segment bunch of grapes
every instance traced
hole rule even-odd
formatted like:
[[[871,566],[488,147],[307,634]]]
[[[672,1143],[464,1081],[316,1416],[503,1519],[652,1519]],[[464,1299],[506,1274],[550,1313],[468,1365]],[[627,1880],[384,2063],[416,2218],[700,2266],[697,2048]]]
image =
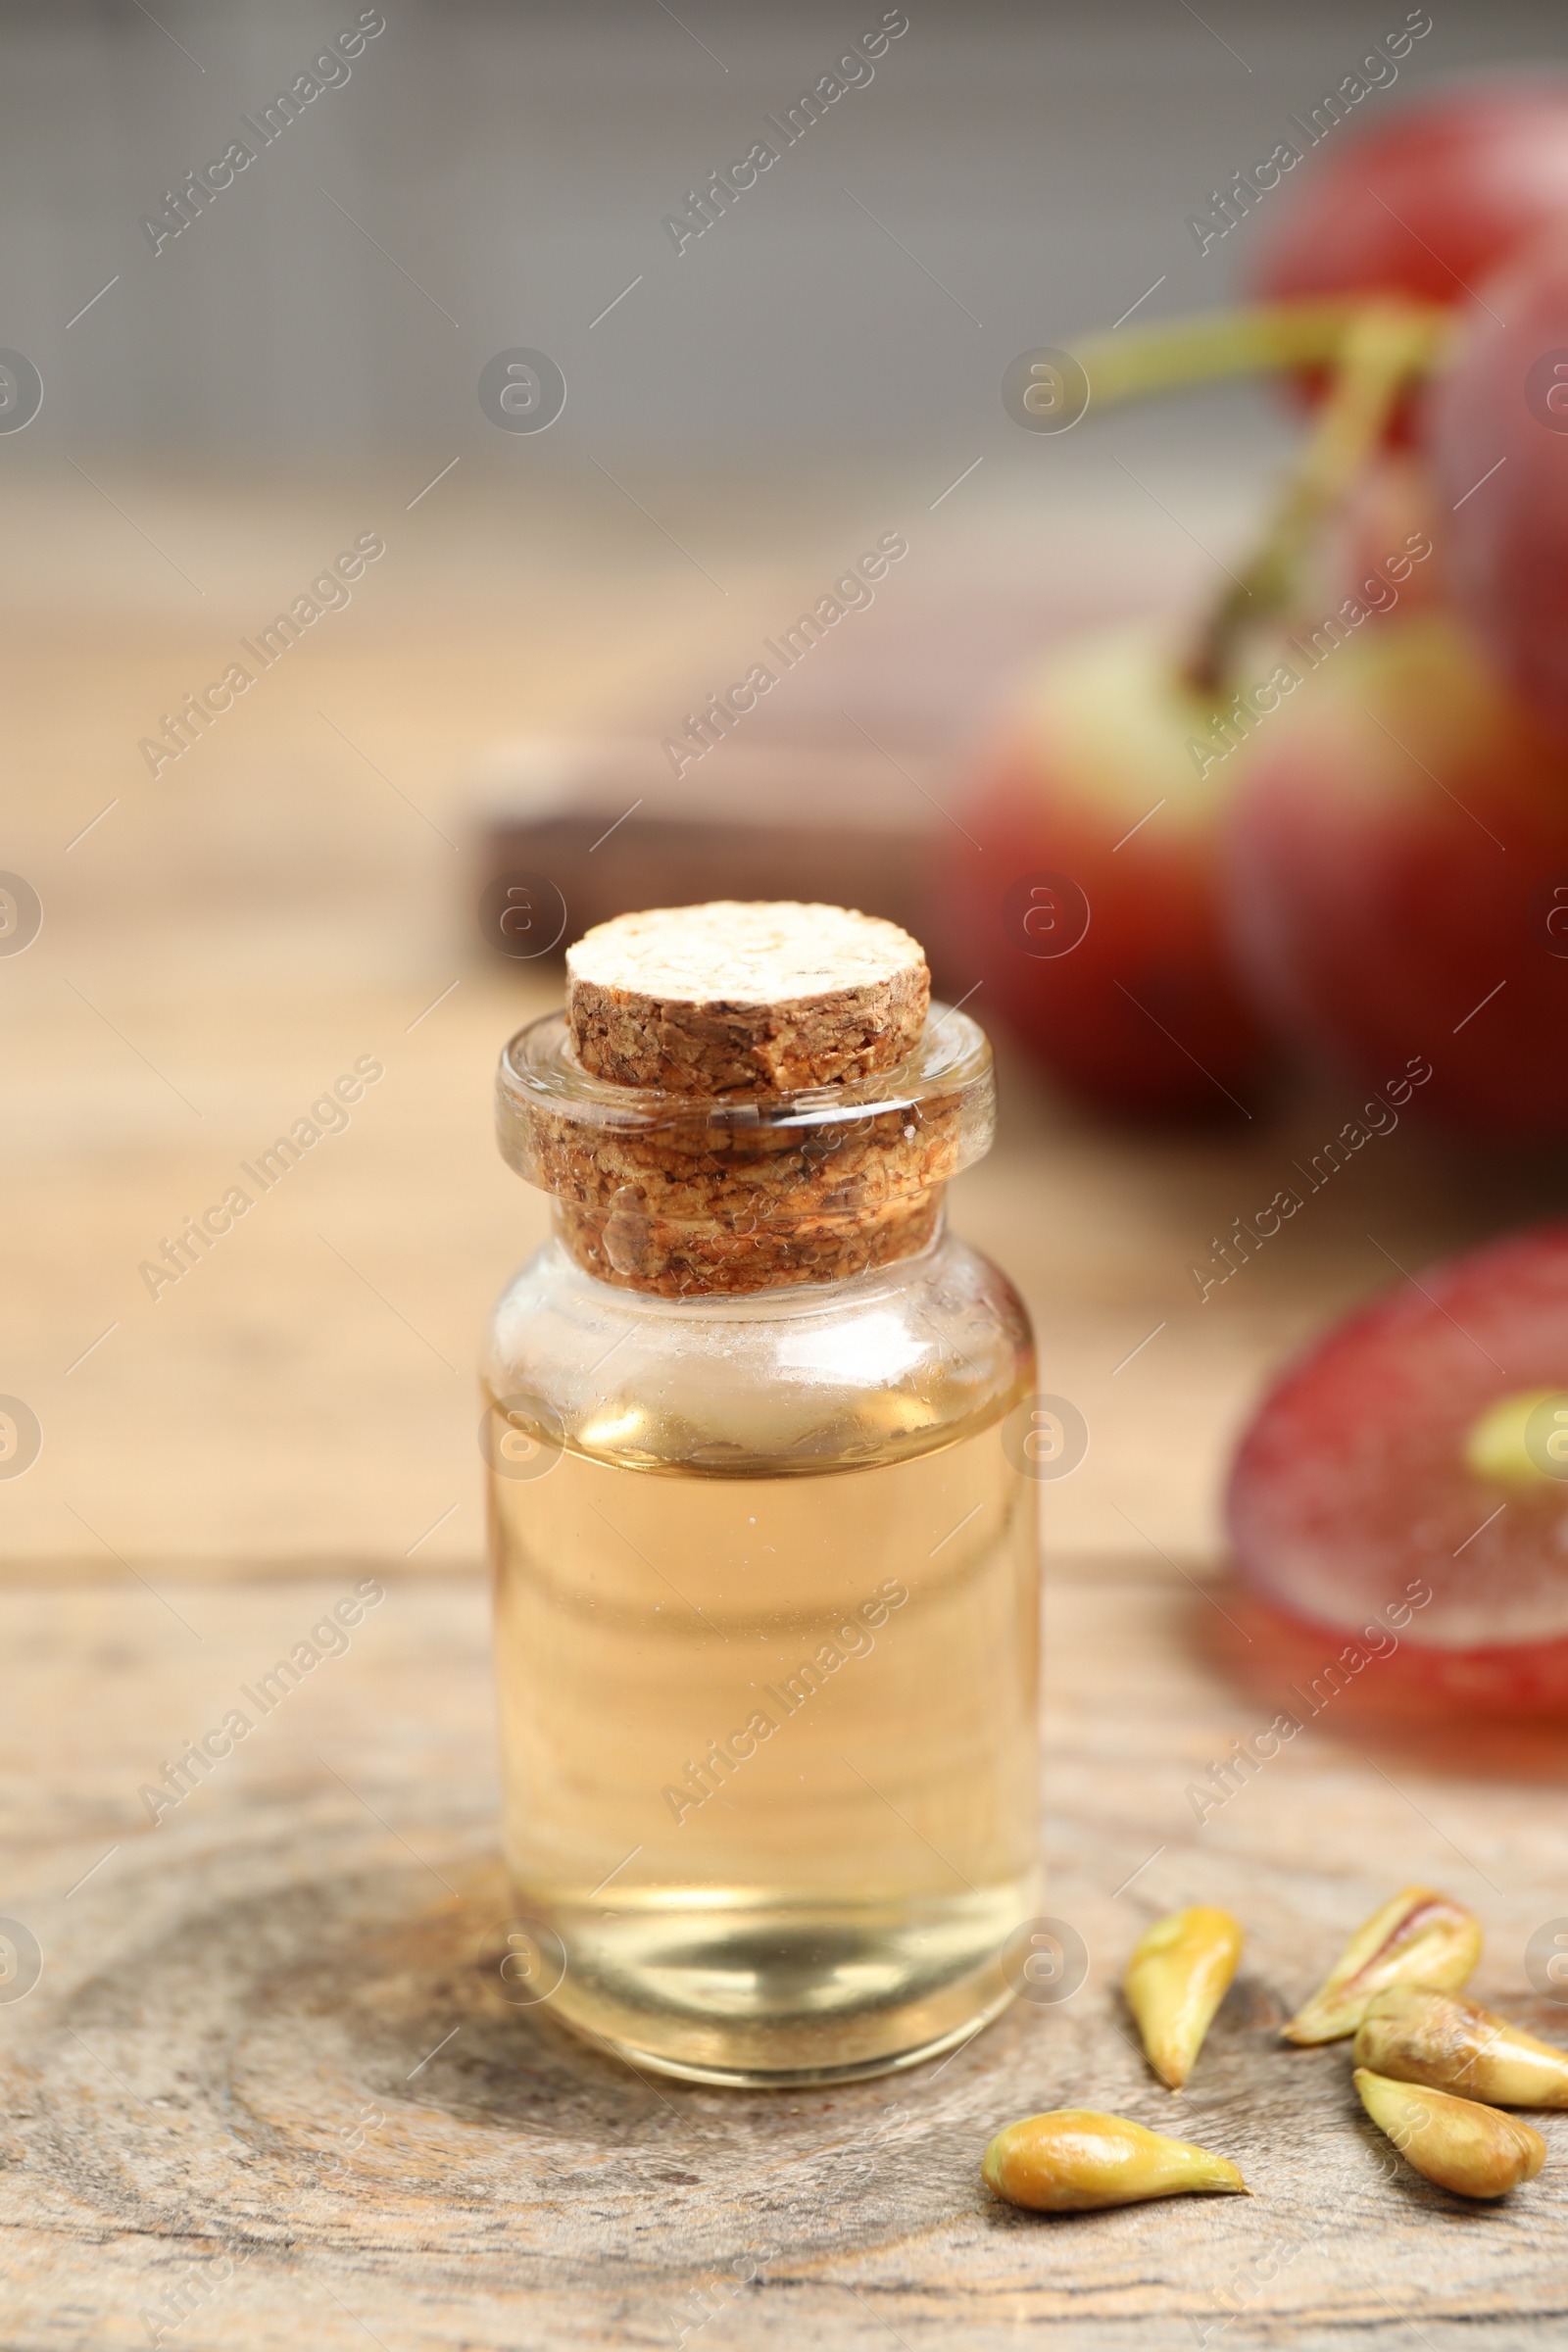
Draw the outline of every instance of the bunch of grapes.
[[[1058,647],[973,762],[962,820],[983,851],[942,876],[954,968],[984,981],[992,1007],[1072,1090],[1123,1117],[1235,1115],[1289,1049],[1369,1083],[1419,1054],[1433,1065],[1421,1109],[1449,1128],[1493,1138],[1568,1132],[1568,87],[1528,85],[1450,94],[1342,145],[1284,183],[1252,311],[1234,314],[1210,371],[1275,359],[1320,406],[1301,466],[1239,592],[1196,625],[1152,627]],[[1152,330],[1139,390],[1204,371],[1199,340],[1213,321]],[[1085,360],[1092,394],[1113,397],[1126,335]]]

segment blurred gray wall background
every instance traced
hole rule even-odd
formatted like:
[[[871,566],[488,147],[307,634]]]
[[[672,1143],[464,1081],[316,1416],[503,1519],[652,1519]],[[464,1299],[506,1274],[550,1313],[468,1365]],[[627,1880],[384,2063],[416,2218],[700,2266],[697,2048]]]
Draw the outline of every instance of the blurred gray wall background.
[[[1016,351],[1112,320],[1158,279],[1140,318],[1223,299],[1256,240],[1253,220],[1202,258],[1185,220],[1216,182],[1269,149],[1291,111],[1314,100],[1405,15],[1403,0],[1307,6],[1289,0],[1137,0],[1026,7],[907,0],[908,31],[718,225],[678,256],[661,221],[708,172],[735,158],[882,13],[882,0],[781,6],[749,0],[594,0],[591,5],[383,0],[386,28],[203,216],[156,256],[138,222],[361,12],[293,0],[45,0],[0,8],[0,220],[4,220],[0,339],[35,360],[46,381],[45,443],[252,464],[308,451],[346,455],[427,442],[433,428],[493,446],[473,392],[483,360],[507,345],[542,346],[564,368],[571,396],[549,465],[582,451],[746,462],[906,444],[998,414],[997,381]],[[1568,22],[1560,5],[1432,0],[1433,28],[1363,120],[1461,70],[1568,57]]]

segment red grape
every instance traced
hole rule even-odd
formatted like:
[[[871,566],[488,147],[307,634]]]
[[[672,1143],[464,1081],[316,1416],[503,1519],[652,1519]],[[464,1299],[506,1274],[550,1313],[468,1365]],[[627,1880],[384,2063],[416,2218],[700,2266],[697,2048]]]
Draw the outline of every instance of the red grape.
[[[1489,283],[1454,368],[1433,387],[1428,421],[1435,466],[1444,495],[1453,590],[1461,609],[1531,707],[1568,736],[1568,240],[1559,235],[1544,241]]]
[[[1568,216],[1568,81],[1474,85],[1403,108],[1377,124],[1340,135],[1324,157],[1292,173],[1251,283],[1255,296],[1267,300],[1390,292],[1444,304],[1459,302],[1503,261],[1547,224]]]
[[[1129,631],[1072,643],[1054,653],[972,773],[959,818],[976,847],[945,850],[933,896],[947,934],[948,963],[961,984],[985,983],[985,1002],[1070,1088],[1108,1110],[1137,1115],[1237,1114],[1227,1107],[1251,1085],[1266,1054],[1265,1038],[1237,986],[1217,917],[1215,829],[1242,757],[1200,778],[1187,739],[1208,737],[1210,703],[1183,687],[1169,654],[1149,632]]]
[[[1509,1700],[1568,1696],[1568,1223],[1516,1235],[1422,1272],[1343,1322],[1280,1376],[1241,1443],[1231,1476],[1227,1515],[1240,1570],[1255,1593],[1290,1617],[1360,1645],[1362,1662],[1403,1648],[1405,1670],[1454,1694]],[[1485,1432],[1505,1424],[1513,1438],[1487,1446]]]
[[[1261,1002],[1287,1033],[1373,1088],[1415,1056],[1432,1065],[1420,1107],[1453,1127],[1492,1136],[1562,1133],[1568,1121],[1568,755],[1521,712],[1448,616],[1432,612],[1344,635],[1337,645],[1321,630],[1315,672],[1305,630],[1287,652],[1303,681],[1254,734],[1226,840],[1226,894],[1236,951]]]

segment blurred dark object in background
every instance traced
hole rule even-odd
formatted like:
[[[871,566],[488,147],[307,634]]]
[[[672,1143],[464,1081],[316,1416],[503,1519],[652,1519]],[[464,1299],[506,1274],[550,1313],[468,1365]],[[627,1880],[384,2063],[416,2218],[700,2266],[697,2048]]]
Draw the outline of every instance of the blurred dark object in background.
[[[675,780],[660,741],[627,737],[601,741],[541,738],[499,746],[484,763],[489,805],[480,835],[481,928],[490,946],[518,960],[560,955],[591,926],[633,908],[718,899],[833,900],[895,920],[920,939],[928,937],[934,832],[944,825],[915,754],[895,764],[877,753],[817,747],[721,744],[699,769]]]

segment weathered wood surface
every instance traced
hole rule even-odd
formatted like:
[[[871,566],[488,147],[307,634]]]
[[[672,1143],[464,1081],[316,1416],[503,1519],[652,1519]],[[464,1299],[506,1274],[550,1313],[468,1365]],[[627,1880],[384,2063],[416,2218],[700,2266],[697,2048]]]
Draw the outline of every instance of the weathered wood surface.
[[[1366,1148],[1238,1279],[1200,1303],[1188,1270],[1354,1109],[1328,1089],[1200,1134],[1142,1140],[1107,1134],[1009,1071],[999,1151],[959,1188],[957,1219],[1020,1278],[1040,1326],[1044,1385],[1075,1398],[1094,1430],[1088,1462],[1043,1495],[1049,1544],[1048,1904],[1087,1940],[1092,1975],[1070,2002],[1015,2011],[947,2064],[853,2090],[773,2098],[653,2083],[491,1997],[472,1965],[478,1935],[500,1912],[472,1352],[490,1296],[542,1231],[541,1205],[498,1162],[488,1091],[498,1042],[559,984],[479,959],[466,859],[474,754],[517,726],[657,725],[791,608],[838,543],[836,516],[725,568],[733,603],[626,543],[581,542],[578,507],[487,505],[463,471],[393,529],[376,578],[155,789],[136,762],[136,737],[346,535],[402,511],[440,457],[409,478],[208,499],[147,480],[108,485],[211,592],[204,608],[90,489],[9,472],[25,611],[8,611],[10,758],[24,782],[1,862],[35,879],[48,910],[39,941],[0,965],[0,1077],[9,1106],[3,1389],[38,1410],[45,1450],[25,1478],[1,1482],[0,1912],[37,1936],[45,1973],[24,2000],[0,2000],[5,2352],[145,2344],[143,2312],[186,2315],[165,2342],[214,2349],[672,2344],[706,2307],[702,2345],[1011,2345],[1038,2324],[1071,2346],[1268,2345],[1556,2343],[1568,2298],[1568,2223],[1557,2164],[1502,2210],[1464,2213],[1395,2167],[1348,2099],[1344,2052],[1288,2053],[1270,2031],[1365,1909],[1407,1877],[1429,1877],[1478,1905],[1491,1937],[1479,1988],[1552,2032],[1519,1963],[1528,1933],[1568,1908],[1560,1749],[1527,1734],[1446,1747],[1336,1703],[1200,1830],[1184,1790],[1276,1708],[1213,1573],[1222,1462],[1263,1370],[1329,1312],[1408,1265],[1549,1201],[1552,1170],[1438,1149],[1407,1126]],[[1258,2194],[1049,2224],[998,2210],[979,2185],[978,2152],[999,2122],[1063,2100],[1119,2106],[1237,2154]],[[1155,2091],[1127,2041],[1112,1984],[1152,1910],[1197,1897],[1232,1904],[1252,1932],[1248,1961],[1186,2100]],[[153,1829],[136,1789],[367,1572],[388,1596],[200,1791]],[[136,1264],[366,1053],[387,1075],[198,1268],[153,1301]],[[906,584],[975,635],[1022,544],[1014,493],[997,523],[971,531],[954,498],[926,525]],[[1110,467],[1078,512],[1052,508],[1053,549],[1077,606],[1124,595],[1128,537],[1105,536],[1120,489]],[[890,595],[858,625],[867,661],[901,616]],[[688,497],[680,524],[710,554],[722,522]],[[1140,586],[1173,573],[1146,545]]]
[[[137,1814],[136,1787],[351,1588],[354,1578],[164,1585],[189,1630],[145,1591],[61,1587],[0,1595],[6,1656],[25,1661],[25,1699],[4,1731],[13,1849],[5,1908],[34,1931],[46,1958],[36,1989],[0,2009],[7,2142],[4,2343],[20,2352],[145,2344],[147,2314],[180,2346],[441,2346],[671,2345],[708,2311],[705,2344],[1005,2345],[1047,2321],[1058,2342],[1102,2346],[1559,2341],[1568,2241],[1568,2116],[1544,2122],[1555,2162],[1504,2207],[1468,2210],[1403,2169],[1354,2106],[1345,2047],[1292,2052],[1274,2034],[1354,1922],[1395,1884],[1427,1877],[1477,1905],[1490,1934],[1480,1991],[1548,2033],[1568,2020],[1528,1993],[1519,1959],[1529,1933],[1563,1908],[1560,1742],[1519,1743],[1494,1783],[1326,1714],[1199,1830],[1184,1788],[1273,1710],[1210,1655],[1211,1600],[1157,1565],[1058,1572],[1049,1586],[1048,1908],[1084,1936],[1091,1973],[1070,2000],[1014,2010],[958,2054],[901,2079],[828,2092],[742,2095],[642,2079],[496,1993],[474,1965],[479,1937],[508,1908],[496,1870],[485,1595],[476,1577],[408,1577],[195,1794],[153,1829]],[[1053,2221],[998,2209],[979,2182],[978,2154],[1001,2121],[1054,2104],[1101,2104],[1209,2143],[1240,2160],[1255,2195]],[[1128,1946],[1154,1910],[1194,1896],[1234,1906],[1250,1931],[1243,1971],[1185,2097],[1149,2080],[1113,1986]]]

